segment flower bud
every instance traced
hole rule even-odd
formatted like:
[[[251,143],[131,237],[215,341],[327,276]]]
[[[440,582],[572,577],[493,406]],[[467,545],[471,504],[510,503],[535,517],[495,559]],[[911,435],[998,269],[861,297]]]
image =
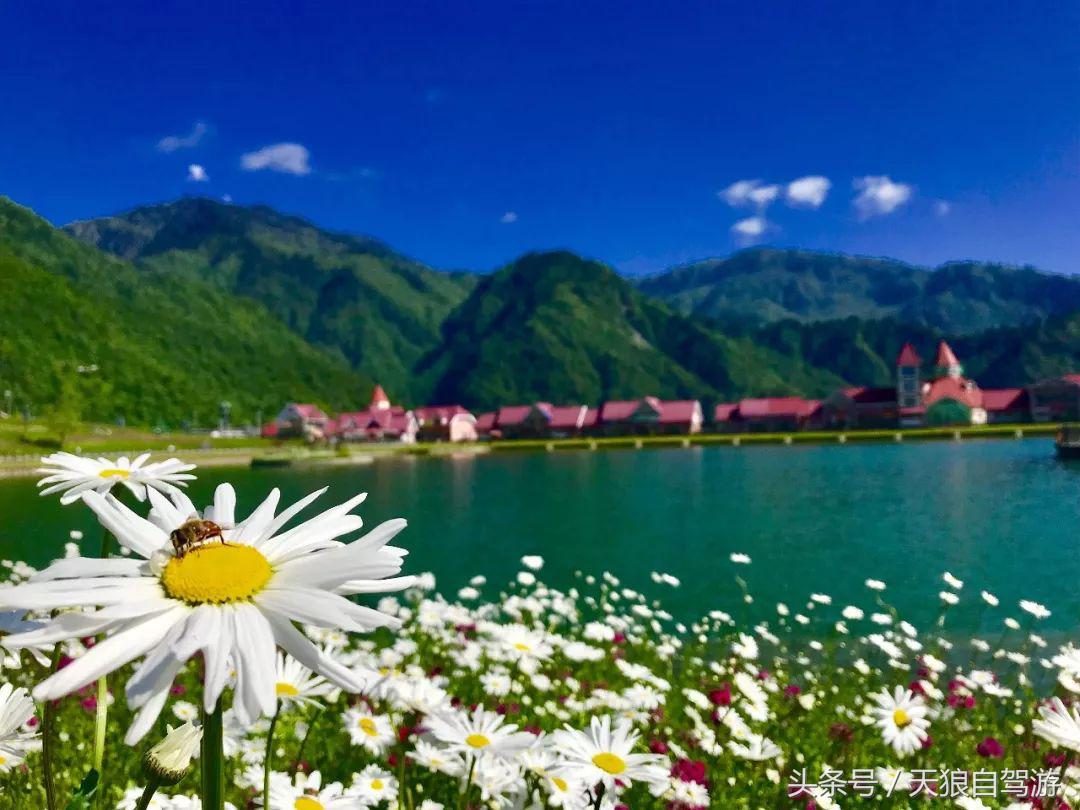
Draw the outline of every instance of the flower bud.
[[[188,772],[191,760],[198,748],[202,737],[202,729],[189,722],[175,729],[170,728],[165,738],[146,753],[143,760],[143,765],[146,775],[161,785],[170,786],[180,782]]]

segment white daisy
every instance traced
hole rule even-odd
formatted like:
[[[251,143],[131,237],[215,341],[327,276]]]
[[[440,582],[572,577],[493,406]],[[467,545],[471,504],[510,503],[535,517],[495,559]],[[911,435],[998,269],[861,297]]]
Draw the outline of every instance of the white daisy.
[[[321,775],[317,770],[309,774],[297,773],[292,781],[285,774],[276,773],[272,774],[268,810],[359,810],[367,806],[362,799],[347,792],[342,784],[336,782],[323,786]],[[257,806],[262,806],[262,798],[254,799]]]
[[[1044,619],[1049,617],[1052,613],[1046,607],[1039,603],[1029,600],[1020,600],[1019,607],[1033,616],[1037,619]]]
[[[24,688],[15,688],[10,684],[5,683],[0,688],[0,772],[7,772],[23,762],[26,752],[39,746],[38,734],[24,731],[24,727],[34,714],[34,703]]]
[[[364,806],[374,806],[382,802],[396,802],[398,789],[397,782],[393,775],[376,764],[366,766],[360,773],[355,774],[349,792],[362,800]]]
[[[782,755],[782,750],[772,741],[765,737],[758,735],[752,735],[743,743],[732,741],[728,743],[730,749],[738,757],[753,761],[765,761],[777,758]]]
[[[378,756],[396,741],[396,737],[393,726],[389,718],[384,715],[378,715],[371,712],[361,705],[347,710],[343,716],[345,728],[353,744],[361,746],[374,755]]]
[[[629,785],[635,782],[645,782],[656,796],[667,788],[669,768],[661,755],[631,753],[640,736],[626,719],[618,719],[612,729],[611,717],[593,717],[588,731],[579,731],[569,727],[554,732],[551,736],[551,743],[562,758],[562,762],[551,769],[551,773],[571,783],[582,783],[590,785],[603,784],[608,793],[614,793],[617,785]]]
[[[277,657],[275,679],[275,690],[277,698],[285,705],[297,704],[302,705],[316,705],[320,698],[334,699],[338,690],[324,678],[313,674],[311,670],[290,655],[279,652]]]
[[[125,740],[133,745],[148,731],[165,703],[174,678],[192,656],[201,651],[205,657],[204,708],[213,712],[234,666],[236,673],[233,707],[243,725],[275,710],[275,656],[278,645],[307,667],[347,690],[360,691],[365,684],[348,668],[331,658],[309,641],[293,622],[364,632],[380,626],[399,626],[401,621],[350,601],[349,595],[406,588],[412,578],[397,577],[406,551],[386,545],[407,524],[401,519],[388,521],[349,545],[335,539],[359,529],[363,521],[349,512],[365,499],[362,494],[284,532],[283,527],[323,491],[314,493],[274,516],[280,493],[276,489],[245,521],[234,521],[235,493],[228,483],[217,487],[214,504],[204,518],[219,525],[224,537],[175,556],[169,533],[198,514],[188,498],[178,491],[171,502],[154,489],[147,490],[153,509],[147,521],[113,498],[88,491],[83,499],[123,546],[134,552],[132,558],[59,560],[30,582],[0,591],[2,606],[44,610],[96,605],[100,610],[60,614],[41,629],[7,637],[6,644],[14,648],[105,634],[108,638],[34,688],[39,700],[55,700],[144,655],[127,685],[128,704],[139,710]]]
[[[472,757],[482,757],[511,758],[535,743],[536,737],[528,732],[518,732],[516,725],[505,724],[501,715],[478,708],[471,715],[461,711],[445,712],[431,716],[425,721],[425,725],[432,737],[445,745],[448,749]]]
[[[928,710],[922,698],[898,685],[891,694],[885,689],[871,697],[878,705],[870,710],[876,719],[875,723],[882,731],[883,739],[886,744],[891,745],[898,755],[905,756],[919,749],[928,736],[927,730],[930,724],[927,714]]]
[[[1071,710],[1065,706],[1060,698],[1054,697],[1050,706],[1040,706],[1038,711],[1042,719],[1033,721],[1032,726],[1034,733],[1038,736],[1056,745],[1075,751],[1080,751],[1080,711],[1074,706]]]
[[[454,776],[460,776],[465,772],[464,759],[454,751],[444,749],[425,741],[421,739],[416,741],[412,751],[407,752],[407,756],[418,764],[432,771]]]
[[[114,485],[121,484],[138,500],[144,501],[148,487],[171,495],[196,477],[188,473],[196,467],[174,458],[147,464],[150,454],[143,454],[132,460],[122,456],[114,460],[102,457],[94,459],[61,452],[42,458],[43,467],[38,472],[47,475],[36,484],[44,488],[39,494],[43,496],[61,492],[60,503],[66,505],[76,501],[86,492],[108,493]]]

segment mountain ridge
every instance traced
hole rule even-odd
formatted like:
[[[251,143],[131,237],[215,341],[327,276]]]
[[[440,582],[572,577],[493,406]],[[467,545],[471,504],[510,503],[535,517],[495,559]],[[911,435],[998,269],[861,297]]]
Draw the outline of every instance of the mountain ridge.
[[[358,406],[375,378],[405,405],[456,401],[474,409],[535,400],[593,402],[649,394],[716,401],[751,395],[825,395],[845,384],[888,384],[896,349],[905,340],[950,339],[976,378],[985,385],[1018,384],[1080,366],[1074,343],[1080,343],[1080,308],[1044,315],[1046,293],[1026,289],[1061,278],[1026,268],[984,270],[984,264],[957,261],[934,271],[884,259],[760,248],[735,254],[740,260],[720,271],[740,281],[761,269],[766,280],[717,313],[679,311],[678,289],[656,297],[647,291],[661,276],[634,283],[602,262],[567,251],[532,251],[487,274],[446,273],[421,264],[376,239],[326,232],[310,221],[262,206],[234,206],[198,197],[54,228],[24,208],[20,217],[0,217],[0,278],[25,298],[35,283],[50,291],[40,304],[69,345],[50,345],[50,352],[89,362],[102,355],[141,370],[139,374],[113,373],[127,414],[150,418],[164,411],[178,416],[165,391],[175,381],[184,398],[200,395],[186,375],[184,351],[168,351],[158,371],[122,351],[126,335],[162,309],[155,333],[165,339],[164,325],[181,333],[183,350],[206,354],[189,365],[212,382],[208,389],[249,409],[279,400],[309,398],[329,407]],[[229,346],[213,332],[205,348],[190,342],[194,314],[211,323],[217,308],[243,326],[242,354],[263,387],[227,378]],[[38,362],[14,362],[10,344],[0,375],[17,367],[21,383],[43,402],[58,391],[34,346],[22,341],[17,349]],[[801,277],[777,294],[767,283],[777,273]],[[281,379],[266,380],[274,365],[252,353],[283,356]],[[62,320],[63,307],[80,309],[86,330]],[[873,317],[809,318],[847,309],[870,312]],[[116,328],[107,326],[97,299],[119,311]],[[100,415],[112,419],[116,404],[99,397]],[[688,271],[714,279],[716,268],[697,264]],[[1071,283],[1057,308],[1071,308]],[[963,331],[975,319],[991,330]],[[140,388],[158,376],[163,380],[153,391]],[[862,279],[845,292],[847,279]]]

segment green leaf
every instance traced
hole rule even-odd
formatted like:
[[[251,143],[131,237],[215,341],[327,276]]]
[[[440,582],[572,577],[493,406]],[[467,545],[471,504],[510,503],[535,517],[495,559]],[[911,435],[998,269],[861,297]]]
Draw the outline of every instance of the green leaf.
[[[98,788],[100,776],[97,770],[91,769],[84,778],[79,786],[66,806],[65,810],[88,810],[91,806],[91,800]]]

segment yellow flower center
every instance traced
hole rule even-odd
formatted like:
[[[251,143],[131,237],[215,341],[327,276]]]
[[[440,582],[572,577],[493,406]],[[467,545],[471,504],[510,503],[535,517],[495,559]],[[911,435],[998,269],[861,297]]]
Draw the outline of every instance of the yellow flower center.
[[[621,774],[626,768],[626,762],[619,756],[609,752],[602,752],[593,756],[592,763],[598,768],[606,773],[614,775]]]
[[[183,557],[169,559],[161,578],[162,583],[169,596],[192,604],[237,602],[247,600],[261,590],[271,578],[273,572],[268,560],[257,550],[247,545],[227,545],[216,543],[188,551]]]
[[[378,735],[377,727],[375,722],[372,718],[364,717],[359,720],[359,726],[363,733],[369,736],[374,737]]]
[[[568,790],[568,785],[566,781],[558,777],[551,777],[551,780],[555,786],[560,792],[564,792]]]
[[[324,805],[315,799],[307,796],[304,796],[297,798],[294,804],[294,810],[325,810]]]
[[[283,682],[276,683],[276,693],[278,697],[295,697],[299,695],[299,690],[294,685]]]
[[[107,468],[101,470],[98,474],[99,478],[106,479],[112,478],[127,479],[130,475],[130,471],[128,470],[116,468]]]
[[[372,780],[370,787],[374,790],[383,790],[384,784],[381,779],[376,778]]]
[[[489,738],[482,734],[473,733],[469,735],[465,738],[465,743],[475,749],[481,749],[491,744],[491,742]]]
[[[530,647],[527,645],[519,642],[519,643],[514,644],[514,648],[520,651],[526,652],[530,650]]]
[[[903,728],[913,722],[905,710],[901,708],[897,708],[893,714],[893,719],[896,726]]]

